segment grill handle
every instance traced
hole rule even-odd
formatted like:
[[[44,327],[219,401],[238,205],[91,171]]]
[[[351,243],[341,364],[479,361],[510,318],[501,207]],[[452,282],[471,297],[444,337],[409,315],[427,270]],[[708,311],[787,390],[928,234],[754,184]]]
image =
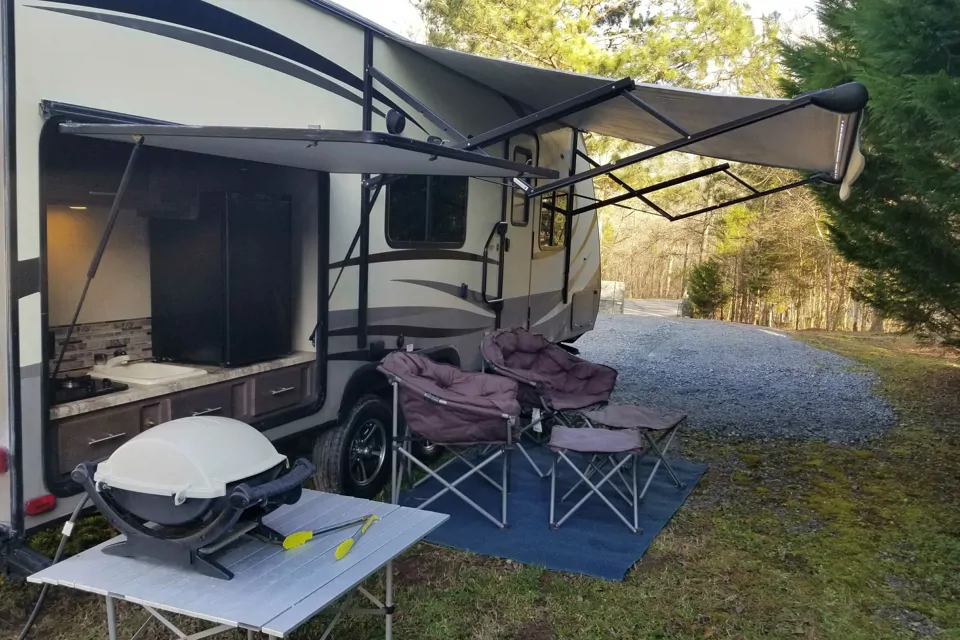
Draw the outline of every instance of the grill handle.
[[[264,501],[274,496],[297,489],[315,472],[315,467],[304,459],[298,459],[288,473],[270,482],[252,487],[246,484],[241,484],[234,489],[229,498],[231,506],[238,509],[244,509]]]

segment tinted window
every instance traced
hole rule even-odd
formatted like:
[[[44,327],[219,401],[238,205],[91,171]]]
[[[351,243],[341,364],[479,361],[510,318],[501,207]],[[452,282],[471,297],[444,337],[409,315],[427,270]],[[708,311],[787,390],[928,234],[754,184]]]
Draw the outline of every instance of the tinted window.
[[[564,245],[566,221],[567,192],[555,192],[544,195],[541,202],[539,237],[539,243],[541,248],[559,247]]]
[[[466,233],[467,188],[468,178],[455,176],[408,176],[388,186],[386,221],[388,243],[392,246],[403,246],[431,244],[462,246]]]

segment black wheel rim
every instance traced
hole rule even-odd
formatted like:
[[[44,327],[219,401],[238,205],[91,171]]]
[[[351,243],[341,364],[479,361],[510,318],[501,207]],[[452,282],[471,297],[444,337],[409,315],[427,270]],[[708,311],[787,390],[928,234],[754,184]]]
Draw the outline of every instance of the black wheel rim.
[[[357,430],[350,445],[349,462],[349,471],[352,482],[359,487],[364,487],[374,482],[383,467],[386,455],[386,428],[380,420],[374,419],[368,419]]]
[[[432,455],[438,446],[429,441],[423,440],[420,445],[420,448],[423,453],[428,455]]]

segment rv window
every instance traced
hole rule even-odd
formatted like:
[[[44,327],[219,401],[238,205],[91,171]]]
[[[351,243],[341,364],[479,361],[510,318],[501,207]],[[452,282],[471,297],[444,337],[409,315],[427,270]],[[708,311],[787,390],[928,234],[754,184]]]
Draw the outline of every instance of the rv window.
[[[543,196],[541,203],[540,218],[539,241],[541,249],[560,247],[564,246],[565,233],[567,200],[568,194],[564,192],[553,192]]]
[[[512,200],[511,221],[514,226],[526,226],[529,221],[529,211],[527,199],[522,191],[517,188],[512,188]],[[513,155],[513,160],[520,163],[533,164],[533,155],[529,150],[522,147],[515,147]]]
[[[462,246],[465,240],[468,178],[456,176],[409,176],[388,186],[386,218],[387,243],[394,248],[428,245]]]

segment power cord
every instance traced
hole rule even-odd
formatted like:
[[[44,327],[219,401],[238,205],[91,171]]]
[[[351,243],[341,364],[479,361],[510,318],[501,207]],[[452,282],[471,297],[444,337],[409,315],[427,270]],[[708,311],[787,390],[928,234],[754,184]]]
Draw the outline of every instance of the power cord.
[[[72,534],[74,529],[76,520],[88,501],[88,497],[86,495],[77,505],[69,519],[63,526],[61,539],[51,564],[59,562],[69,538]],[[37,601],[26,623],[17,640],[24,640],[34,625],[43,605],[49,587],[49,583],[44,583]]]

